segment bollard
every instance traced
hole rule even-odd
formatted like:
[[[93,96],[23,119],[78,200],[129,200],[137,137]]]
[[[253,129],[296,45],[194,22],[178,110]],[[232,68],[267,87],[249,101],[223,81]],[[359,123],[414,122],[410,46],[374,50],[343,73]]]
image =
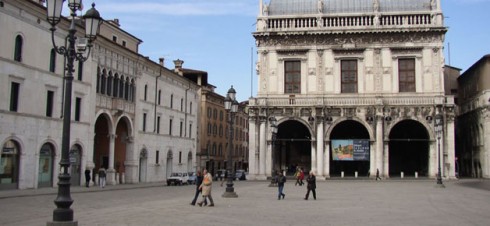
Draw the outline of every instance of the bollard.
[[[344,178],[344,171],[341,171],[341,178]]]
[[[401,175],[402,180],[404,177],[404,172],[402,170]]]
[[[358,178],[358,173],[359,172],[355,171],[355,178]]]
[[[121,173],[121,179],[120,177],[121,181],[121,184],[125,184],[125,173],[123,173],[125,172]]]
[[[415,172],[415,177],[417,180],[418,176],[418,172]]]
[[[119,173],[116,173],[115,176],[115,183],[116,185],[119,184]]]
[[[95,174],[94,185],[98,185],[96,186],[100,185],[99,176],[98,174]]]

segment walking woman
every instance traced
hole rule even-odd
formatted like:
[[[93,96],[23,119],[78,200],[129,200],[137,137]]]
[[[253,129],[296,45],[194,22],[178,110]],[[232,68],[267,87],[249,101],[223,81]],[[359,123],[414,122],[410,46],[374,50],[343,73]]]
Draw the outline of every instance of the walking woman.
[[[203,175],[204,175],[202,184],[198,187],[201,189],[202,189],[202,197],[203,197],[202,201],[197,204],[200,206],[202,206],[203,202],[205,202],[206,198],[208,198],[210,202],[209,208],[214,206],[214,202],[211,194],[212,182],[212,176],[210,173],[209,174],[205,168],[203,171]]]
[[[203,181],[203,177],[201,173],[201,171],[197,171],[196,182],[196,187],[195,196],[191,203],[189,204],[194,205],[195,205],[197,200],[200,193],[202,193],[202,189],[200,188]],[[204,201],[204,205],[206,206],[207,204],[206,198]]]
[[[310,171],[309,175],[306,180],[307,182],[307,191],[306,195],[304,199],[307,200],[308,200],[309,195],[310,191],[312,192],[313,196],[313,197],[316,201],[316,178],[313,172],[314,171]]]

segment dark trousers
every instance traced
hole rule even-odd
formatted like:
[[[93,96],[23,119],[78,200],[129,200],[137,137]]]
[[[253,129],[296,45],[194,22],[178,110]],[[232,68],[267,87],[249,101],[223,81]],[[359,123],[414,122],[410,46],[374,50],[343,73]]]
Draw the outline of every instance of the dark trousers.
[[[307,191],[305,199],[308,199],[310,191],[311,191],[315,200],[316,200],[316,191],[317,190],[313,189],[308,188]]]
[[[278,185],[278,199],[282,198],[281,197],[282,195],[284,199],[284,192],[283,194],[284,185]]]
[[[195,194],[195,196],[191,203],[193,205],[195,205],[200,193],[201,193],[201,189],[200,191],[197,187]],[[204,203],[206,205],[207,205],[207,201],[205,198]]]

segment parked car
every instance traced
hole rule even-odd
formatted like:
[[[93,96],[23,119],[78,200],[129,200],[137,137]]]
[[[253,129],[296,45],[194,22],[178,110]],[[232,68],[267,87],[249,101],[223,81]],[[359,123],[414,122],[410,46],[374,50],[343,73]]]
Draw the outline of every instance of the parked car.
[[[214,179],[216,181],[220,180],[224,180],[225,178],[225,174],[226,170],[224,169],[219,169],[219,171],[218,169]]]
[[[189,172],[188,175],[189,175],[188,180],[188,184],[196,184],[197,177],[195,173],[193,172]]]
[[[245,170],[236,170],[235,177],[234,179],[242,180],[246,180],[246,174]]]
[[[167,185],[169,186],[173,184],[174,185],[179,185],[188,184],[188,180],[189,178],[188,173],[172,173],[170,177],[168,178],[167,179]]]

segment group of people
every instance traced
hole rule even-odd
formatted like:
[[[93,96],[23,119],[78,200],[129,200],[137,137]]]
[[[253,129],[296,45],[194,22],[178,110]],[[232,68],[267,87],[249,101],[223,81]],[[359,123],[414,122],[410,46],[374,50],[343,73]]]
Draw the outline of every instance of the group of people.
[[[314,199],[316,200],[316,178],[313,171],[310,171],[308,177],[306,178],[307,188],[307,192],[304,199],[308,200],[310,192],[312,193]],[[278,172],[275,178],[276,183],[277,181],[278,189],[278,200],[283,199],[284,199],[286,195],[284,193],[284,185],[286,181],[286,176],[282,173],[284,172]],[[296,176],[296,180],[295,187],[298,183],[301,187],[304,183],[303,181],[304,177],[304,174],[303,169],[299,169]]]
[[[211,193],[212,184],[213,180],[212,175],[208,173],[206,169],[204,169],[202,173],[199,170],[196,175],[196,189],[194,199],[190,202],[192,203],[189,204],[194,205],[197,203],[200,207],[205,206],[208,204],[207,199],[211,203],[207,206],[212,207],[214,206],[214,202]],[[199,202],[197,202],[199,194],[202,194],[202,200]]]
[[[100,167],[98,171],[99,181],[99,186],[102,188],[104,188],[106,184],[106,172],[104,167]],[[91,178],[91,174],[90,176],[91,171],[88,169],[86,169],[84,173],[85,173],[86,187],[89,187]]]

